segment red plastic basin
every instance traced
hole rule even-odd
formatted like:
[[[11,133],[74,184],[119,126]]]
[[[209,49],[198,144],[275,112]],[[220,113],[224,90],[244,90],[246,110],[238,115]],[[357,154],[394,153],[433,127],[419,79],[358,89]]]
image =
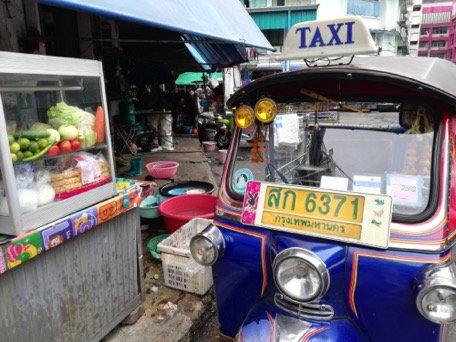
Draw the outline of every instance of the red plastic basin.
[[[169,198],[158,206],[158,212],[162,215],[166,227],[166,231],[170,234],[177,230],[192,219],[195,218],[203,218],[210,219],[214,218],[214,214],[217,198],[218,197],[208,194],[185,194]]]

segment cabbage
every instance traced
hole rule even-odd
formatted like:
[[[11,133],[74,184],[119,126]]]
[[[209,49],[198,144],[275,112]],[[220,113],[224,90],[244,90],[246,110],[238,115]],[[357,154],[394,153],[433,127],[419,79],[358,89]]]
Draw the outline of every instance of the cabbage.
[[[49,129],[45,129],[50,133],[50,137],[48,139],[51,144],[60,142],[60,133],[56,130],[51,128],[47,128]]]
[[[81,131],[79,131],[79,133],[78,140],[79,140],[81,144],[81,148],[88,148],[94,146],[96,143],[96,132],[90,129],[86,129]]]
[[[63,125],[68,126],[72,126],[77,127],[80,122],[85,119],[85,112],[77,107],[73,106],[70,106],[64,102],[58,102],[55,106],[51,107],[47,113],[49,119],[49,123],[54,127],[52,128],[58,128]]]
[[[63,139],[73,140],[77,138],[78,136],[78,129],[75,127],[71,125],[65,126],[67,125],[63,125],[59,127],[58,131]]]
[[[52,128],[51,125],[44,123],[40,122],[36,122],[35,124],[34,122],[30,128],[30,130],[38,130],[40,131],[50,129]]]

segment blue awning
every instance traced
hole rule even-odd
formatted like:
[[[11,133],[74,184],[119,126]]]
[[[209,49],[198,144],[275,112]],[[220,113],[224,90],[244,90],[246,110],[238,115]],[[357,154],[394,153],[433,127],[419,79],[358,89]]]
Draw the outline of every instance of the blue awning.
[[[253,47],[271,51],[275,50],[271,45],[245,9],[239,0],[200,0],[196,1],[180,0],[136,0],[132,1],[118,0],[35,0],[44,4],[97,14],[123,21],[129,21],[179,33],[183,40],[199,40],[198,44],[189,43],[203,60],[202,64],[210,67],[236,65],[246,60],[243,54],[244,47]]]

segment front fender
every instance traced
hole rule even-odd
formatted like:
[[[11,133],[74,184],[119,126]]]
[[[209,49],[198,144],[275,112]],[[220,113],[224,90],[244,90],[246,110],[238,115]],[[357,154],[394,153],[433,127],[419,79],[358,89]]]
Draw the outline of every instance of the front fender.
[[[338,341],[343,342],[364,342],[369,341],[356,327],[349,318],[330,321],[322,322],[300,319],[278,310],[272,303],[265,301],[259,303],[252,308],[243,323],[236,336],[235,341],[241,342],[260,342],[269,341],[280,342],[329,341],[334,342]]]

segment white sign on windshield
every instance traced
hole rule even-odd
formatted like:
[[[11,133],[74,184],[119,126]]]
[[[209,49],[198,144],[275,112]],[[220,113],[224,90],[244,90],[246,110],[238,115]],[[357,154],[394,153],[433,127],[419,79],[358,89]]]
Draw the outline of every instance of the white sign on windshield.
[[[284,43],[282,53],[278,59],[283,60],[317,58],[322,57],[349,56],[359,54],[369,54],[378,52],[378,47],[373,39],[367,26],[361,17],[351,16],[336,19],[320,21],[312,21],[299,23],[293,26],[288,33]]]

